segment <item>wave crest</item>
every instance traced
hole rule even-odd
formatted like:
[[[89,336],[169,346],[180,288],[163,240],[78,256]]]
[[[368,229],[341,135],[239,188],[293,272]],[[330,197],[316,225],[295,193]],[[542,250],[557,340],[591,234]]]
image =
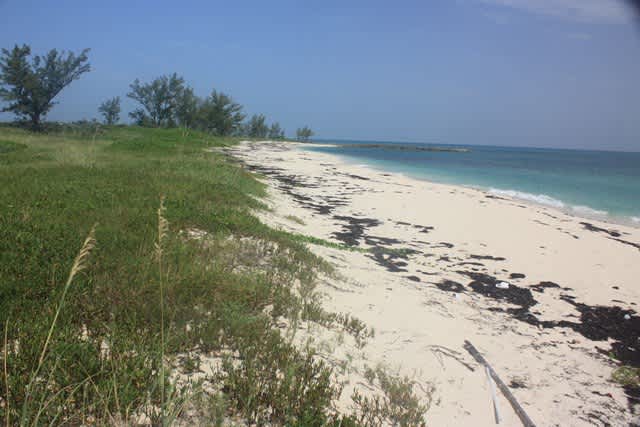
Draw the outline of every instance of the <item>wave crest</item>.
[[[608,212],[606,211],[594,209],[589,207],[580,205],[575,205],[577,206],[571,206],[571,210],[577,213],[582,215],[597,216],[607,216]]]
[[[539,204],[550,206],[557,208],[565,208],[566,206],[563,202],[550,196],[543,194],[535,194],[513,190],[503,190],[492,188],[489,191],[489,193],[500,196],[505,196],[522,200],[530,201]]]
[[[513,190],[503,190],[492,188],[490,188],[489,193],[500,196],[504,196],[526,201],[568,211],[580,216],[599,217],[603,217],[609,214],[607,211],[595,209],[584,205],[568,205],[562,201],[545,194],[535,194]],[[632,221],[636,222],[640,222],[640,218],[632,217]]]

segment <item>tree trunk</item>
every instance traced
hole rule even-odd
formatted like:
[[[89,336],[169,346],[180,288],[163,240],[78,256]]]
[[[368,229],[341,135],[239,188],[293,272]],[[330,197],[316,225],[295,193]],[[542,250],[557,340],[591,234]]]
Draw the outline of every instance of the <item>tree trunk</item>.
[[[41,129],[41,120],[40,113],[35,113],[31,114],[31,125],[33,130],[36,131],[40,131]]]

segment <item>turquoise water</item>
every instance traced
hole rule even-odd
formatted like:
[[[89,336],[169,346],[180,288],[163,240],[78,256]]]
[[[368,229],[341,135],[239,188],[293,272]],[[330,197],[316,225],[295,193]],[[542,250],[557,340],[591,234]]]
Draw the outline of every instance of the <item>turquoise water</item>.
[[[308,149],[339,155],[352,162],[369,165],[378,169],[401,173],[416,178],[439,182],[470,186],[513,197],[555,207],[583,216],[596,217],[640,225],[640,153],[483,146],[468,146],[470,152],[431,152],[411,150],[394,150],[376,147],[356,147],[362,144],[398,144],[393,142],[351,141],[322,141],[336,146],[325,147],[309,145]],[[401,144],[405,146],[428,147],[432,144]],[[441,147],[457,147],[449,145],[437,145]]]

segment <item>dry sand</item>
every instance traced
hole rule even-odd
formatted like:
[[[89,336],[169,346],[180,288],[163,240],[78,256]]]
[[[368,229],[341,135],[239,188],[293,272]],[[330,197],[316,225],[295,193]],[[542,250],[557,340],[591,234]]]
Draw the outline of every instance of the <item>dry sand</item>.
[[[495,426],[486,373],[462,347],[465,340],[471,341],[491,364],[538,426],[627,425],[634,420],[632,402],[623,389],[611,381],[611,373],[618,365],[605,355],[613,348],[636,364],[640,320],[633,311],[639,299],[640,229],[579,218],[548,208],[496,197],[479,190],[427,182],[346,163],[336,156],[304,150],[296,143],[247,142],[228,150],[253,170],[262,174],[270,188],[267,202],[273,211],[259,214],[267,224],[334,242],[376,249],[368,253],[310,245],[311,249],[335,265],[342,279],[324,278],[320,285],[326,310],[352,314],[375,329],[375,335],[363,349],[338,339],[332,340],[309,324],[306,337],[319,344],[328,360],[352,362],[342,373],[350,379],[339,406],[349,407],[351,387],[361,384],[363,367],[380,364],[415,377],[423,389],[435,386],[434,399],[426,418],[432,426]],[[501,425],[522,425],[506,400],[500,396]],[[392,257],[384,248],[411,249],[411,254]],[[509,283],[509,290],[495,287],[501,281]]]

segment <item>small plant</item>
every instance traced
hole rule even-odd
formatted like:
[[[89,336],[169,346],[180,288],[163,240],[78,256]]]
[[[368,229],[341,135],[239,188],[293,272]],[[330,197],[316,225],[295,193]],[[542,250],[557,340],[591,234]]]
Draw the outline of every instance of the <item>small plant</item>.
[[[260,342],[242,342],[239,351],[239,364],[227,357],[224,363],[224,392],[232,399],[236,406],[248,421],[260,425],[271,422],[277,425],[324,426],[329,419],[327,409],[333,400],[339,396],[341,389],[331,385],[331,369],[322,362],[315,361],[312,353],[302,354],[294,348],[283,342],[278,333],[274,332]]]
[[[163,246],[168,234],[168,222],[164,215],[165,212],[164,199],[163,195],[160,200],[160,204],[157,211],[158,223],[158,229],[157,240],[155,244],[155,255],[157,260],[158,270],[158,278],[160,301],[159,299],[160,313],[160,359],[158,363],[160,368],[160,374],[159,378],[161,402],[161,414],[162,424],[165,425],[165,386],[164,382],[165,378],[165,372],[164,368],[165,362],[165,344],[164,307],[165,303],[164,298],[163,259]]]
[[[322,325],[328,328],[335,327],[341,328],[354,338],[359,348],[365,347],[368,339],[375,337],[375,332],[372,328],[368,328],[366,324],[361,320],[349,314],[343,313],[331,313],[324,310],[317,299],[312,299],[302,308],[302,319],[312,321]]]
[[[45,358],[49,355],[48,351],[57,322],[65,302],[66,296],[76,275],[86,268],[87,258],[95,246],[95,224],[90,231],[74,261],[66,282],[63,288],[59,303],[52,321],[35,368],[30,377],[26,390],[21,412],[20,425],[37,425],[42,412],[46,410],[51,401],[44,402],[40,402],[37,409],[32,407],[34,390],[42,381],[41,371],[45,363]],[[6,331],[4,344],[5,354],[4,358],[6,376],[7,348]],[[49,382],[55,373],[56,365],[55,363],[48,380]],[[7,424],[9,424],[10,413],[7,410]],[[72,389],[77,392],[78,385]],[[7,398],[10,393],[7,387]]]
[[[612,376],[612,380],[617,383],[624,386],[640,387],[640,369],[635,367],[627,366],[621,366],[613,371]]]
[[[365,253],[370,251],[366,248],[362,248],[357,246],[352,246],[339,243],[332,242],[325,239],[315,237],[301,234],[293,233],[289,233],[289,234],[293,240],[301,242],[314,244],[331,248],[349,251],[361,252]]]
[[[380,390],[382,394],[366,397],[355,390],[352,397],[355,407],[354,419],[361,425],[368,427],[381,427],[387,425],[402,427],[409,427],[426,426],[424,418],[430,404],[432,389],[427,390],[426,403],[422,403],[421,399],[414,394],[415,381],[409,378],[390,375],[383,369],[379,367],[375,369],[368,368],[364,376],[370,384]]]
[[[305,222],[300,218],[296,216],[292,215],[287,215],[285,218],[300,225],[305,225]]]

